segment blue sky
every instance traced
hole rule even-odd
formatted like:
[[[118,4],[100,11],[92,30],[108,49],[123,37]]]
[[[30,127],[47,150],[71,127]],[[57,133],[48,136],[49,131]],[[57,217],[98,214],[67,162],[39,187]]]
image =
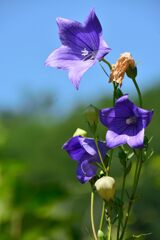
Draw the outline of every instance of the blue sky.
[[[121,53],[126,51],[130,51],[136,60],[138,68],[138,76],[137,80],[140,86],[143,91],[156,84],[160,75],[160,62],[159,58],[160,54],[160,13],[160,0],[137,0],[131,1],[123,0],[119,1],[105,0],[84,0],[78,1],[72,0],[62,1],[48,0],[44,1],[40,0],[0,0],[0,30],[1,34],[0,41],[0,77],[1,81],[0,94],[0,108],[10,108],[17,109],[26,98],[29,97],[28,93],[36,94],[40,97],[42,92],[48,92],[54,96],[56,105],[55,110],[61,114],[69,112],[80,102],[87,104],[93,103],[103,95],[110,95],[112,89],[98,63],[85,74],[81,82],[79,91],[76,91],[68,79],[67,72],[60,70],[43,66],[44,62],[48,55],[56,48],[60,46],[55,18],[60,17],[68,18],[83,22],[86,18],[90,10],[94,8],[99,18],[103,28],[103,35],[108,44],[112,49],[111,53],[106,58],[113,64]],[[123,86],[124,91],[133,93],[131,81],[125,80]]]

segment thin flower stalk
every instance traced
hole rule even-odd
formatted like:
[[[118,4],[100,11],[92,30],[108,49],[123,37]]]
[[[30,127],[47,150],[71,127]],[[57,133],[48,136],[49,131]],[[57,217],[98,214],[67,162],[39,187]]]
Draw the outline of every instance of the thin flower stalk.
[[[139,100],[139,105],[141,108],[143,104],[142,101],[142,97],[140,89],[135,78],[132,78],[132,80],[134,84],[138,94]]]
[[[102,208],[101,217],[100,221],[99,230],[102,230],[103,226],[104,219],[105,213],[105,206],[106,204],[104,200],[103,201]]]
[[[90,212],[91,222],[92,230],[94,238],[94,240],[98,240],[95,227],[94,218],[94,193],[92,190],[91,195],[91,206],[90,204],[91,207]]]
[[[138,168],[136,176],[134,179],[133,188],[131,196],[129,200],[128,206],[126,214],[124,223],[121,235],[119,239],[119,240],[123,240],[123,239],[127,225],[129,218],[131,209],[136,195],[138,185],[141,171],[143,162],[142,155],[142,150],[140,150],[140,158],[137,159],[139,165]]]

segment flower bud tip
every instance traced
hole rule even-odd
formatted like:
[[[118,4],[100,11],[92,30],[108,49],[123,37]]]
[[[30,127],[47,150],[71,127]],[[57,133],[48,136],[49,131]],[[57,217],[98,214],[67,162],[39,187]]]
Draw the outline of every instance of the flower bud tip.
[[[91,126],[98,123],[99,112],[98,108],[94,107],[96,106],[90,105],[89,105],[84,112],[85,117],[87,121]]]
[[[73,135],[74,137],[77,136],[81,136],[86,137],[87,136],[87,132],[85,130],[78,128],[77,128]]]

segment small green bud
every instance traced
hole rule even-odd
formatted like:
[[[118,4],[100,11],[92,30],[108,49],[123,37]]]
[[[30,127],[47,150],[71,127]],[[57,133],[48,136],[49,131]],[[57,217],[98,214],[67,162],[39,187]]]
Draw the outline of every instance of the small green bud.
[[[101,197],[107,201],[112,200],[115,194],[115,179],[109,176],[105,176],[99,179],[95,182],[95,186],[98,193]]]
[[[105,236],[102,230],[98,230],[98,238],[99,240],[103,240]]]
[[[84,130],[79,128],[78,127],[73,135],[74,136],[80,136],[78,135],[85,137],[87,136],[87,132]]]
[[[99,114],[99,110],[94,106],[93,105],[89,105],[84,112],[85,117],[90,126],[97,125],[98,121]]]
[[[135,79],[137,75],[137,67],[135,66],[134,68],[130,66],[129,66],[126,72],[127,76],[132,79]]]

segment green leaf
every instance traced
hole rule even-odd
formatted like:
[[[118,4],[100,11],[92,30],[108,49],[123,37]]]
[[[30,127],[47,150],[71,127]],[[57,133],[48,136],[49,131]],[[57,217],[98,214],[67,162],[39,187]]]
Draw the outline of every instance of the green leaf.
[[[151,152],[148,156],[147,158],[148,160],[153,156],[154,152],[154,150],[151,150]]]
[[[149,140],[147,136],[145,136],[144,139],[144,146],[147,150],[148,148]]]
[[[128,159],[130,159],[136,154],[133,152],[129,154],[127,158]]]
[[[141,238],[144,239],[143,237],[145,236],[152,235],[152,233],[145,233],[147,234],[142,234],[136,235],[134,234],[130,237],[125,240],[128,240],[141,239]]]

